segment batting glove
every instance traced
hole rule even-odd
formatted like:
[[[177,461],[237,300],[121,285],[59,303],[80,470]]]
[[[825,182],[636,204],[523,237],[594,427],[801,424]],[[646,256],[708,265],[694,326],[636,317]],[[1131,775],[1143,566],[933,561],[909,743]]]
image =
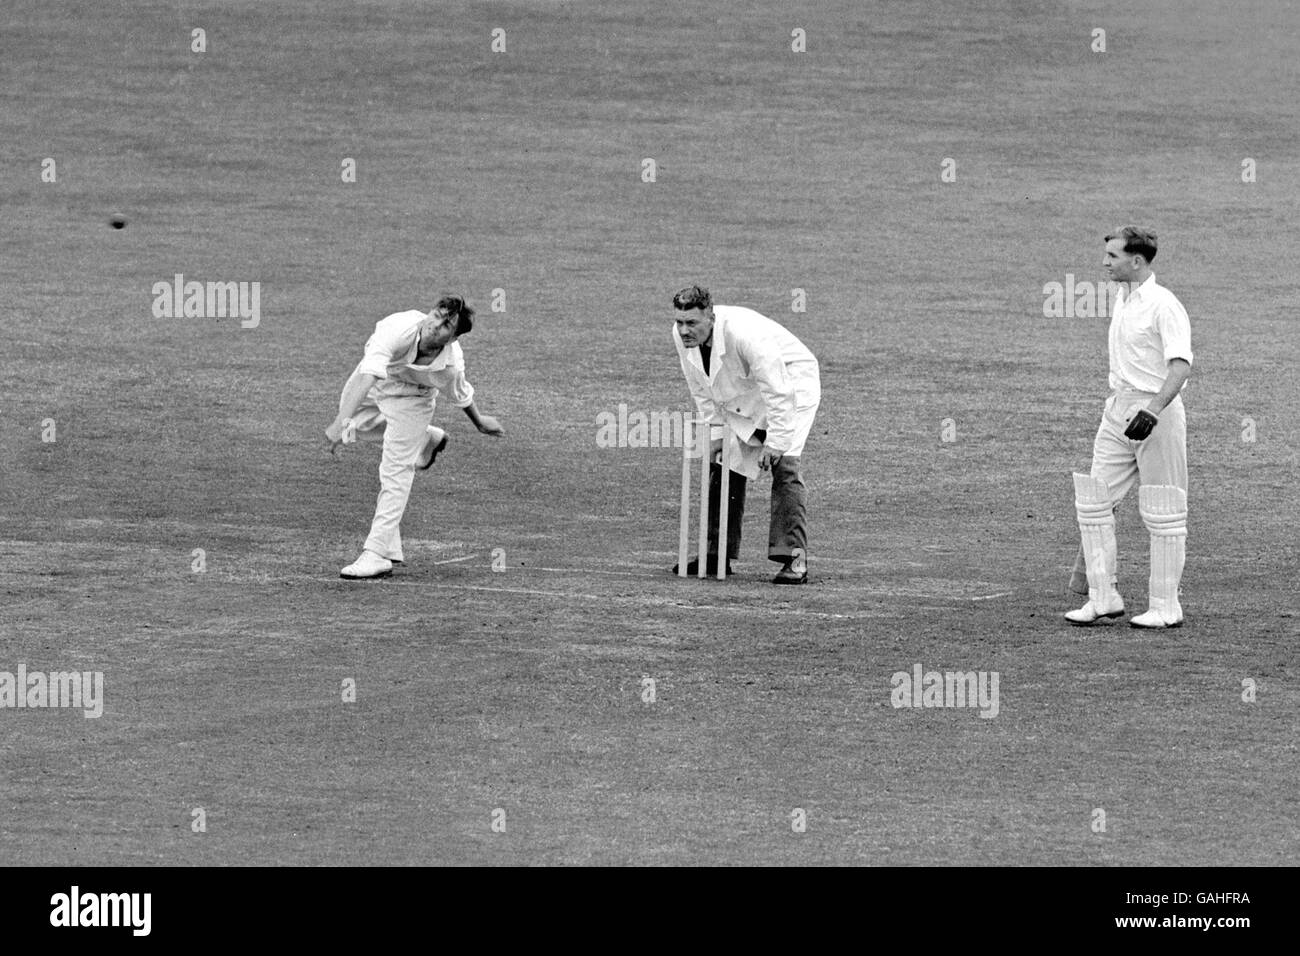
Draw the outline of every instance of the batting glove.
[[[1141,441],[1148,437],[1158,422],[1157,416],[1144,409],[1138,411],[1130,421],[1124,434],[1126,438],[1135,441]]]

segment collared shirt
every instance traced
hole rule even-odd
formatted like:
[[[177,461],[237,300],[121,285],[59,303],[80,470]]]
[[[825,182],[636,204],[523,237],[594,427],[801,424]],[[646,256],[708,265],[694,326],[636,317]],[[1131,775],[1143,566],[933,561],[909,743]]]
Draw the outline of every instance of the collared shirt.
[[[753,310],[742,307],[715,305],[710,370],[706,374],[698,348],[685,348],[675,325],[672,332],[682,368],[700,416],[713,423],[727,422],[746,441],[756,429],[766,428],[766,445],[777,451],[786,451],[794,444],[795,411],[815,407],[820,399],[819,366],[812,352],[784,327]]]
[[[1126,296],[1121,292],[1117,298],[1109,328],[1110,386],[1113,390],[1126,389],[1154,393],[1160,390],[1168,374],[1168,363],[1177,357],[1192,363],[1189,318],[1183,306],[1171,291],[1157,283],[1153,273]]]
[[[366,344],[364,357],[355,372],[374,376],[380,380],[388,380],[434,389],[446,394],[455,407],[465,408],[473,401],[474,391],[464,376],[464,356],[459,342],[451,342],[427,364],[416,364],[420,326],[428,314],[417,309],[390,315],[376,323],[374,332]]]

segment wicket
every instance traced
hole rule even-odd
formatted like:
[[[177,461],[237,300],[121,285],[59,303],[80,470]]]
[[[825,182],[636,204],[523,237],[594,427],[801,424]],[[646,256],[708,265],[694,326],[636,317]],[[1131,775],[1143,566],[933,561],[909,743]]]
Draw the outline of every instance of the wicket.
[[[678,559],[678,577],[687,577],[692,471],[692,458],[699,457],[700,493],[699,524],[697,542],[698,578],[707,578],[709,511],[709,495],[711,452],[709,424],[702,419],[689,419],[684,423]],[[718,524],[719,553],[717,557],[717,579],[722,580],[726,577],[729,505],[730,461],[730,444],[724,435],[720,457],[721,473]]]

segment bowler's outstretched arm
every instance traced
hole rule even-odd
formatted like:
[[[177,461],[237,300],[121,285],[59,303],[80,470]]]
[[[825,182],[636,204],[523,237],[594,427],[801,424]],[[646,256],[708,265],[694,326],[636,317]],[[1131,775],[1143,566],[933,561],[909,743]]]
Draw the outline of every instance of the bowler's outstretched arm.
[[[369,391],[379,379],[373,374],[354,372],[345,385],[340,398],[338,415],[325,432],[330,452],[334,452],[342,441],[342,434],[345,423],[356,411]]]
[[[505,432],[499,421],[494,417],[481,414],[473,401],[462,408],[471,421],[481,433],[503,438]]]

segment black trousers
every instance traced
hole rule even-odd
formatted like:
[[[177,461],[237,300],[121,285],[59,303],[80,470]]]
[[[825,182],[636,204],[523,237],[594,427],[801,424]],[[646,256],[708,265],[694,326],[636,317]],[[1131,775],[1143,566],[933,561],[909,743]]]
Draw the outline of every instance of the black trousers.
[[[772,468],[772,489],[769,531],[768,556],[770,560],[784,564],[796,554],[807,555],[807,521],[806,488],[801,475],[799,457],[783,456]],[[732,471],[729,480],[729,507],[727,537],[727,558],[732,561],[739,558],[747,479],[744,475]],[[708,552],[711,557],[716,557],[719,549],[719,531],[721,483],[721,465],[715,462],[710,467],[710,513],[708,541]]]

